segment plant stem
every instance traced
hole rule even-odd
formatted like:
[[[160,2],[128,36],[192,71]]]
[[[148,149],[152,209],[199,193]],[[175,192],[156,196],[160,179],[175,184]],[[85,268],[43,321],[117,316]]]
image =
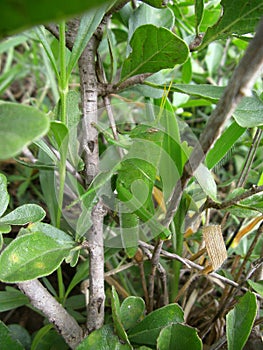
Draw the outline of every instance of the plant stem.
[[[33,306],[39,310],[43,312],[48,319],[55,327],[65,340],[71,349],[75,349],[78,344],[80,343],[83,338],[83,332],[81,328],[76,321],[48,291],[43,286],[38,280],[31,280],[31,281],[19,283],[17,284],[20,290],[28,296]]]
[[[67,125],[67,116],[66,105],[68,90],[67,70],[66,65],[66,46],[65,25],[65,21],[62,21],[59,26],[59,51],[60,57],[59,55],[60,63],[60,70],[59,89],[61,105],[61,121]]]
[[[94,125],[98,123],[97,116],[97,111],[98,85],[95,60],[97,48],[99,43],[98,37],[94,35],[90,40],[87,46],[83,52],[79,60],[79,67],[81,87],[81,97],[83,117],[83,137],[82,144],[84,152],[84,160],[86,167],[86,174],[85,178],[87,187],[91,182],[98,172],[99,164],[98,132]],[[105,212],[101,201],[99,200],[92,211],[91,217],[93,225],[87,234],[89,255],[89,300],[86,300],[87,306],[87,330],[90,332],[101,327],[104,322],[104,302],[105,298],[104,289],[104,264],[103,229],[103,219]]]
[[[59,291],[59,301],[62,305],[63,304],[65,295],[65,287],[64,287],[62,271],[61,266],[59,266],[57,270],[58,285]]]

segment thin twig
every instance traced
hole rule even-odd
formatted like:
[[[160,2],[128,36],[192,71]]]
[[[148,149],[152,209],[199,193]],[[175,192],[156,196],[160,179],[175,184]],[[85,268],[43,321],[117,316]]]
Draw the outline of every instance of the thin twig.
[[[149,294],[149,310],[147,311],[151,312],[153,310],[154,302],[154,285],[156,270],[159,263],[159,260],[161,251],[163,244],[163,240],[161,240],[159,239],[156,244],[152,255],[151,264],[151,272],[149,278],[149,288],[148,286]]]
[[[143,83],[148,77],[152,75],[152,73],[144,73],[132,77],[118,84],[109,84],[101,83],[99,86],[99,95],[103,96],[117,93],[126,89],[132,86],[140,84],[144,84]]]
[[[190,269],[194,269],[202,272],[205,268],[193,262],[174,253],[171,253],[166,251],[162,249],[161,251],[161,255],[162,257],[174,260],[174,259],[179,261]],[[210,276],[218,279],[224,283],[234,287],[235,288],[240,288],[239,284],[215,272],[213,272],[208,275]],[[153,251],[155,247],[149,244],[142,241],[139,241],[139,245],[143,248],[145,247],[146,248]],[[248,291],[248,289],[242,286],[241,290],[246,291],[244,292]],[[259,299],[263,299],[259,294],[255,294]]]
[[[261,138],[262,134],[262,130],[258,128],[255,134],[250,148],[244,165],[239,178],[236,186],[239,187],[243,187],[245,183],[250,170],[257,150],[260,143]]]
[[[246,199],[254,195],[263,191],[263,186],[252,186],[250,189],[235,197],[227,201],[225,201],[221,203],[214,202],[213,200],[209,198],[205,205],[205,208],[212,208],[220,210],[228,208],[238,203],[242,200]]]
[[[235,277],[235,279],[237,282],[240,281],[240,277],[251,255],[252,254],[258,240],[263,232],[263,223],[261,223],[253,240],[250,246],[242,263]]]

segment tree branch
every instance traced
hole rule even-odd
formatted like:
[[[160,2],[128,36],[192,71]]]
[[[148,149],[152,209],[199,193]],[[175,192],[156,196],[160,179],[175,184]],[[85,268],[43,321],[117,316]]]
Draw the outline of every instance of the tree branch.
[[[122,91],[132,86],[144,83],[145,79],[146,79],[153,74],[151,73],[142,73],[144,74],[139,74],[132,77],[126,80],[119,84],[107,84],[103,83],[99,84],[99,95],[102,96],[106,96],[108,95],[117,93]]]
[[[44,313],[44,314],[48,319],[55,327],[64,339],[71,349],[75,349],[80,342],[82,341],[83,337],[83,332],[81,328],[75,320],[49,292],[43,286],[38,280],[33,280],[25,282],[16,283],[21,291],[28,296],[33,306]]]
[[[246,52],[235,71],[216,108],[212,114],[205,128],[200,137],[200,146],[195,147],[185,167],[181,178],[175,187],[170,199],[170,203],[163,224],[169,226],[172,221],[181,199],[182,194],[187,185],[188,182],[193,175],[195,171],[204,159],[206,154],[213,146],[215,142],[221,134],[226,121],[229,120],[237,105],[241,101],[242,97],[251,93],[251,89],[258,75],[261,71],[263,66],[263,21],[261,21],[257,32],[254,38],[248,47]]]
[[[83,156],[86,168],[85,171],[86,182],[87,186],[91,183],[98,171],[99,165],[98,130],[94,127],[98,122],[97,107],[98,91],[98,84],[96,72],[96,63],[95,61],[98,45],[102,36],[102,27],[100,27],[92,37],[82,54],[79,60],[80,83],[81,89],[81,100],[83,115],[83,125],[82,129],[83,135],[82,142]],[[92,226],[87,235],[89,250],[89,298],[87,308],[87,329],[89,333],[103,326],[104,320],[104,303],[105,299],[104,288],[104,261],[103,238],[103,218],[105,214],[102,202],[99,200],[93,209],[91,214]]]
[[[221,203],[214,202],[213,200],[209,198],[205,204],[204,207],[205,210],[207,208],[222,209],[220,210],[225,209],[234,205],[241,201],[263,191],[263,186],[251,186],[253,187],[243,193],[229,200],[225,201]]]

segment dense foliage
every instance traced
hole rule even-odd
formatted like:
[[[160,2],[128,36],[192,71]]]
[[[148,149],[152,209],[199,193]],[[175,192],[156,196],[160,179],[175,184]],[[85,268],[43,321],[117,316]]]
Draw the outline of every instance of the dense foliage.
[[[187,349],[218,348],[241,349],[247,346],[261,347],[263,282],[262,267],[263,172],[262,157],[262,81],[259,68],[254,68],[253,57],[263,50],[262,31],[258,35],[258,50],[251,54],[251,46],[263,12],[262,0],[131,1],[118,0],[110,2],[43,2],[41,11],[38,3],[30,1],[2,1],[0,8],[5,19],[0,24],[1,75],[0,80],[0,283],[0,344],[2,349],[51,349],[54,343],[58,349]],[[21,318],[13,322],[12,312],[34,307],[31,318],[41,315],[37,330],[27,329]],[[251,68],[240,59],[244,56],[251,57]],[[243,83],[242,68],[248,84]]]

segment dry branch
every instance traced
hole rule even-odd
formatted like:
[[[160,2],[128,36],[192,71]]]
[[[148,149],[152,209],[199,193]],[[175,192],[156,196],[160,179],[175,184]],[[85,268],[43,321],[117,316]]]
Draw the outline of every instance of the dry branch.
[[[27,295],[30,300],[32,305],[39,310],[43,312],[48,319],[55,327],[62,336],[71,349],[75,349],[76,346],[80,343],[83,338],[83,332],[81,328],[76,321],[50,293],[43,286],[38,280],[30,280],[32,281],[22,282],[17,284],[19,288],[23,293]]]

